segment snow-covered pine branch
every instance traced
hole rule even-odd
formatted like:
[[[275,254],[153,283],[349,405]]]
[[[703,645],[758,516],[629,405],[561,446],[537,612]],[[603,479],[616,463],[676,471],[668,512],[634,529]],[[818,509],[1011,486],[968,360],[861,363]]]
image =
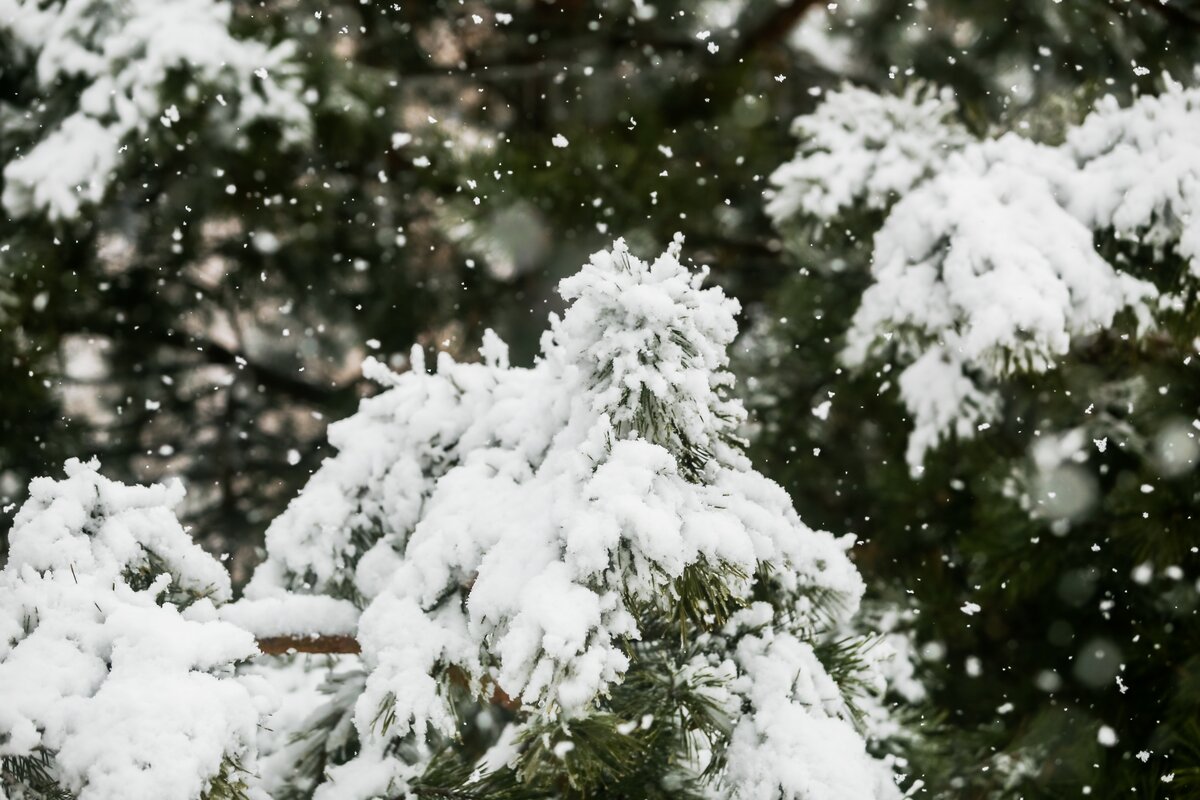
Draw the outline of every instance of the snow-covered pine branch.
[[[970,134],[955,120],[957,107],[948,88],[937,92],[913,85],[901,96],[880,95],[868,90],[849,86],[830,94],[812,114],[796,118],[791,131],[801,142],[796,158],[780,166],[770,177],[774,190],[767,201],[767,214],[779,224],[801,217],[828,221],[860,204],[871,210],[882,210],[938,170],[949,156],[971,142]]]
[[[1157,96],[1146,95],[1123,109],[1113,97],[1104,97],[1082,123],[1068,131],[1064,149],[1079,167],[1066,202],[1073,215],[1095,230],[1111,230],[1120,237],[1149,246],[1157,260],[1170,250],[1187,261],[1190,274],[1188,286],[1194,288],[1200,281],[1200,134],[1200,88],[1189,88],[1164,76],[1165,90]]]
[[[263,709],[263,696],[233,675],[233,665],[257,652],[252,634],[216,619],[215,606],[230,598],[229,578],[222,566],[192,541],[171,510],[184,496],[181,485],[124,486],[98,475],[98,464],[71,460],[64,480],[36,479],[30,486],[30,497],[16,517],[8,561],[0,575],[0,798],[8,791],[13,798],[77,796],[80,800],[120,800],[137,797],[183,800],[237,796],[211,791],[216,784],[244,791],[254,780],[257,730]]]
[[[144,149],[143,138],[155,128],[192,124],[191,117],[203,115],[206,134],[236,146],[245,142],[248,126],[264,120],[278,125],[285,142],[305,136],[310,122],[287,42],[273,47],[231,35],[232,7],[226,0],[130,0],[118,4],[91,0],[0,0],[0,36],[15,63],[4,68],[28,72],[26,90],[38,101],[25,108],[0,106],[0,119],[10,143],[1,154],[4,178],[3,206],[18,218],[41,213],[54,220],[75,218],[85,204],[99,203],[124,160]],[[189,79],[180,90],[172,79],[182,74]]]
[[[1057,146],[1042,145],[1012,134],[970,141],[955,121],[952,98],[915,90],[898,97],[880,97],[855,88],[832,94],[822,107],[793,126],[803,139],[797,158],[775,171],[766,207],[779,226],[833,223],[856,207],[887,210],[871,251],[871,279],[849,329],[843,358],[850,367],[893,360],[902,368],[897,380],[900,396],[914,420],[907,461],[919,473],[926,453],[949,436],[968,438],[1000,416],[999,382],[1016,372],[1046,372],[1081,338],[1113,328],[1124,317],[1135,336],[1153,328],[1159,310],[1170,306],[1163,293],[1194,291],[1200,274],[1200,121],[1200,92],[1168,80],[1162,95],[1142,97],[1125,109],[1108,97]],[[1189,263],[1179,283],[1164,288],[1133,272],[1126,260],[1107,260],[1096,248],[1101,236],[1149,245],[1151,260],[1172,252]]]
[[[17,519],[11,555],[0,580],[0,746],[4,778],[16,792],[67,789],[81,800],[309,797],[319,800],[436,795],[518,798],[633,793],[648,785],[740,800],[898,798],[891,763],[872,757],[855,721],[858,687],[879,689],[885,665],[864,656],[864,642],[841,639],[857,610],[864,585],[845,553],[852,541],[805,527],[784,490],[752,469],[736,435],[744,411],[731,397],[726,348],[735,337],[737,304],[680,263],[680,240],[649,264],[618,241],[560,287],[571,306],[543,337],[541,356],[531,368],[512,367],[504,344],[489,332],[478,363],[457,363],[444,354],[430,373],[418,348],[403,375],[370,362],[365,370],[387,388],[329,431],[339,453],[327,461],[268,532],[268,558],[236,604],[221,566],[188,540],[169,508],[182,497],[179,486],[125,487],[99,477],[95,464],[68,463],[66,481],[38,480]],[[354,635],[362,650],[331,668],[299,658],[232,668],[257,653],[251,631],[261,636]],[[864,718],[870,731],[887,728],[886,710],[873,699]],[[464,713],[483,740],[464,750],[457,742]]]

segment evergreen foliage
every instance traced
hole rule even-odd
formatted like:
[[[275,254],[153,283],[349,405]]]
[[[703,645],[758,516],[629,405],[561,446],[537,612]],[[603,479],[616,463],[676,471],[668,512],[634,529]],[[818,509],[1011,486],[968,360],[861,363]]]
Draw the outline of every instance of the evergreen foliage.
[[[339,455],[327,461],[268,532],[268,557],[246,589],[252,603],[303,592],[341,597],[347,585],[364,609],[358,627],[366,676],[356,698],[343,691],[304,726],[345,719],[351,701],[358,746],[338,755],[315,740],[285,772],[311,787],[314,763],[324,764],[312,797],[389,795],[403,791],[440,797],[706,797],[714,791],[736,797],[897,796],[890,770],[866,755],[855,704],[882,680],[863,637],[849,632],[862,587],[838,539],[804,528],[776,487],[750,469],[735,433],[743,415],[725,368],[737,306],[681,264],[679,240],[650,264],[639,259],[620,240],[561,285],[571,305],[543,337],[543,353],[532,368],[510,367],[506,346],[485,335],[482,364],[456,363],[444,355],[430,374],[415,350],[412,370],[400,376],[370,365],[373,376],[389,388],[329,430]],[[364,527],[376,532],[364,552],[347,532]]]
[[[802,596],[810,617],[795,630],[837,685],[845,717],[903,749],[915,797],[1190,797],[1200,768],[1195,521],[1196,320],[1193,186],[1155,142],[1187,142],[1194,126],[1124,137],[1125,117],[1194,96],[1200,52],[1200,5],[1194,0],[923,0],[582,1],[0,0],[0,530],[9,528],[28,481],[82,452],[100,454],[112,477],[132,484],[180,474],[191,492],[177,514],[208,550],[229,555],[233,588],[245,586],[277,527],[297,534],[291,562],[272,553],[256,582],[368,608],[408,540],[435,484],[484,444],[456,429],[406,440],[397,424],[477,393],[472,384],[410,377],[433,351],[471,362],[489,326],[511,344],[513,365],[533,364],[558,281],[618,231],[641,251],[683,230],[691,251],[743,310],[733,369],[750,413],[744,425],[727,390],[700,436],[652,391],[618,391],[611,400],[617,441],[632,431],[668,449],[685,484],[705,486],[706,464],[745,443],[757,469],[783,486],[808,525],[860,537],[854,559],[868,583],[865,621],[846,631],[846,613],[821,586],[792,586],[777,565],[705,557],[667,570],[619,550],[616,559],[669,601],[662,608],[621,597],[645,635],[613,639],[631,666],[591,708],[572,759],[554,755],[565,733],[549,722],[518,746],[527,769],[475,770],[500,730],[514,721],[513,700],[461,668],[427,669],[462,737],[389,738],[387,757],[424,765],[409,783],[417,797],[517,797],[647,793],[647,753],[690,764],[696,755],[676,724],[634,729],[638,758],[606,731],[640,705],[703,718],[703,691],[658,683],[648,664],[682,671],[700,645],[720,651],[726,626],[759,602],[781,617]],[[212,791],[310,798],[325,776],[363,753],[354,707],[368,680],[353,660],[293,656],[266,670],[288,692],[260,741],[265,766],[216,752],[204,777]],[[958,249],[982,276],[1006,263],[1004,287],[1032,285],[1028,266],[1063,254],[1090,265],[1082,280],[1047,281],[1005,308],[1022,310],[1097,288],[1112,308],[1067,304],[1062,319],[1010,326],[957,367],[898,377],[915,363],[946,367],[946,331],[962,336],[999,297],[995,285],[940,306],[952,322],[855,312],[895,288],[872,272],[881,235],[901,276],[944,270],[945,256],[985,195],[975,232],[995,233],[996,249]],[[283,509],[373,407],[326,435],[326,425],[399,378],[361,363],[368,353],[424,390],[368,426],[385,455],[410,453],[401,469],[343,476]],[[182,587],[150,548],[107,577],[162,613],[232,615],[222,582]],[[55,796],[68,777],[46,747],[11,756],[0,741],[0,789]],[[1126,195],[1155,170],[1180,180],[1141,214],[1087,202]],[[947,417],[908,401],[930,385],[955,385],[969,412]],[[463,570],[424,605],[454,609],[472,590]],[[890,684],[855,676],[901,668],[913,646],[927,698],[906,671]],[[656,328],[644,344],[692,358],[688,342]],[[14,614],[3,647],[33,633],[34,618]],[[942,235],[917,254],[905,232],[936,229]],[[710,741],[731,741],[714,717],[694,729]],[[795,154],[792,190],[767,180]],[[844,104],[868,122],[827,126]],[[672,797],[703,793],[699,782],[680,778]],[[613,382],[602,358],[587,392]],[[938,433],[914,440],[922,412]],[[156,31],[171,31],[176,47],[157,49]],[[1139,153],[1135,169],[1109,156]]]
[[[97,475],[98,464],[71,460],[64,480],[37,479],[30,488],[31,496],[16,517],[9,560],[0,575],[0,787],[12,798],[155,796],[212,800],[249,800],[246,778],[254,769],[257,692],[233,677],[233,665],[256,652],[251,634],[215,619],[215,605],[230,599],[229,578],[222,566],[191,541],[169,509],[183,499],[180,485],[124,486]]]
[[[12,793],[114,800],[128,792],[174,800],[420,797],[585,798],[898,798],[906,775],[878,752],[888,747],[887,653],[868,658],[875,643],[852,629],[864,586],[845,552],[853,542],[805,527],[779,487],[752,469],[735,432],[744,419],[727,367],[738,305],[681,263],[682,241],[648,263],[619,240],[561,285],[570,307],[552,320],[533,368],[511,367],[506,346],[489,331],[478,363],[457,363],[443,353],[436,372],[426,372],[419,346],[405,374],[368,361],[367,371],[387,388],[329,431],[340,452],[324,464],[268,532],[268,555],[237,604],[221,566],[188,540],[169,508],[183,498],[179,486],[127,487],[98,476],[95,463],[68,462],[66,481],[37,480],[14,528],[12,553],[1,577],[0,745]],[[356,605],[354,629],[362,654],[331,663],[300,658],[253,663],[249,632],[330,633]],[[39,668],[56,654],[65,662],[46,683]]]
[[[937,133],[953,104],[934,115],[921,112],[922,93],[877,99],[858,91],[830,97],[831,107],[797,123],[802,156],[778,171],[771,210],[784,228],[798,215],[795,240],[815,263],[780,301],[789,321],[768,332],[772,401],[789,395],[825,409],[805,420],[786,405],[762,408],[766,442],[798,471],[790,485],[799,492],[839,498],[841,525],[869,535],[868,569],[914,592],[921,608],[919,638],[928,641],[935,704],[950,711],[949,724],[980,733],[994,782],[948,776],[943,795],[1053,797],[1081,793],[1186,797],[1196,710],[1191,649],[1197,634],[1196,548],[1189,535],[1197,493],[1196,467],[1194,222],[1200,161],[1197,92],[1166,79],[1158,96],[1143,96],[1122,107],[1110,97],[1047,146],[1008,133],[971,144],[953,119]],[[891,118],[911,130],[884,141],[937,140],[937,153],[848,144],[829,130],[853,125],[846,109],[863,105],[905,109]],[[826,341],[826,347],[805,349],[818,363],[790,376],[787,342]],[[820,237],[818,230],[857,226],[881,210],[883,216],[853,237]],[[814,473],[834,479],[813,486]]]

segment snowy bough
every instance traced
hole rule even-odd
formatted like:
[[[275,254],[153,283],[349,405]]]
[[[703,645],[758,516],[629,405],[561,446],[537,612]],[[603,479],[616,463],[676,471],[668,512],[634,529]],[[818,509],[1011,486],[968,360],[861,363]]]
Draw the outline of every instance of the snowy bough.
[[[51,221],[76,219],[85,206],[101,202],[126,162],[147,151],[156,130],[203,127],[206,136],[244,149],[256,125],[279,128],[283,143],[294,143],[306,137],[311,123],[289,43],[270,47],[252,39],[236,39],[229,30],[234,6],[222,0],[129,0],[117,4],[89,0],[0,0],[0,51],[5,53],[9,92],[0,108],[0,120],[6,135],[0,150],[3,178],[2,205],[15,219],[43,214]],[[186,133],[173,137],[180,149],[188,138]]]
[[[843,800],[899,797],[891,762],[871,756],[856,702],[878,702],[880,653],[846,635],[864,587],[846,552],[852,541],[806,528],[781,488],[752,469],[736,436],[744,411],[731,396],[726,350],[736,333],[737,304],[680,263],[680,241],[648,264],[617,242],[560,286],[571,307],[543,335],[541,356],[531,368],[511,367],[504,344],[489,332],[478,363],[456,363],[444,354],[430,373],[418,348],[403,375],[369,361],[365,371],[386,388],[328,433],[337,450],[267,533],[268,556],[239,601],[231,603],[226,573],[189,540],[168,508],[180,498],[178,487],[120,487],[101,478],[95,466],[72,461],[65,481],[37,481],[12,533],[12,554],[0,580],[0,751],[4,790],[14,797],[155,798],[636,797]],[[352,634],[362,653],[333,662],[306,655],[254,660],[254,637]]]
[[[125,486],[107,480],[96,472],[97,463],[68,462],[66,480],[36,479],[11,531],[9,560],[0,576],[0,795],[14,798],[142,798],[237,797],[246,789],[238,775],[252,766],[261,706],[251,685],[233,678],[234,663],[257,653],[253,635],[225,622],[188,618],[190,613],[230,600],[230,581],[223,567],[189,539],[170,509],[184,496],[180,486]]]
[[[927,452],[950,437],[969,438],[1001,419],[1002,384],[1015,375],[1047,372],[1076,347],[1108,332],[1138,339],[1157,328],[1178,325],[1193,304],[1200,277],[1200,91],[1167,79],[1161,95],[1140,97],[1125,108],[1107,96],[1054,147],[1009,132],[994,138],[974,138],[956,118],[959,112],[951,94],[914,87],[902,96],[883,96],[852,87],[830,95],[819,109],[793,123],[802,144],[796,158],[775,170],[766,209],[783,231],[807,227],[813,242],[848,228],[875,228],[869,283],[847,332],[843,361],[854,368],[894,363],[901,368],[894,382],[914,425],[908,448],[908,464],[919,474]]]

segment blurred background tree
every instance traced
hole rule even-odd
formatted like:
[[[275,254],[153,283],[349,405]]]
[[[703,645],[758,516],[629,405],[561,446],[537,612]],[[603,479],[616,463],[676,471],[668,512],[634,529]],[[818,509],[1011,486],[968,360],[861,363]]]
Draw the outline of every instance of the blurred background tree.
[[[755,442],[795,499],[819,524],[860,534],[859,564],[877,585],[915,599],[924,675],[933,691],[934,725],[950,735],[917,756],[934,788],[949,797],[1195,796],[1198,761],[1198,567],[1194,514],[1200,488],[1197,478],[1196,288],[1178,238],[1188,219],[1158,209],[1169,237],[1097,226],[1096,253],[1172,299],[1158,306],[1159,329],[1139,338],[1132,318],[1073,341],[1071,350],[1038,374],[1023,366],[996,388],[1003,411],[967,440],[955,435],[925,455],[921,477],[912,477],[906,456],[911,430],[922,422],[901,400],[905,355],[898,345],[854,369],[846,364],[847,335],[866,288],[881,277],[870,269],[888,208],[908,194],[902,189],[867,201],[861,197],[829,218],[795,217],[780,224],[788,260],[800,268],[772,290],[743,373],[757,376],[749,398],[763,427]],[[1191,82],[1200,38],[1195,6],[1138,4],[974,4],[971,8],[929,3],[925,19],[912,8],[899,14],[913,23],[900,55],[881,47],[898,83],[883,94],[898,95],[921,79],[952,88],[950,124],[980,137],[1009,131],[1055,146],[1103,94],[1121,100],[1162,92],[1164,70]],[[1164,170],[1164,184],[1193,182],[1186,156]],[[1004,242],[1026,235],[996,218],[992,234]],[[935,176],[944,154],[908,154]],[[941,126],[934,113],[911,126]],[[858,63],[870,63],[879,53],[863,52]],[[896,320],[896,340],[908,335]],[[918,168],[909,185],[927,177]]]
[[[324,424],[348,414],[369,387],[359,380],[359,362],[370,353],[401,369],[411,342],[469,357],[487,326],[511,343],[515,362],[529,362],[557,281],[618,235],[646,254],[682,230],[690,254],[745,307],[739,376],[756,416],[755,463],[787,488],[808,523],[863,538],[858,560],[881,594],[911,594],[924,651],[945,753],[925,753],[929,792],[964,798],[1000,792],[1003,757],[1033,774],[1024,796],[1169,790],[1156,776],[1143,785],[1134,747],[1165,753],[1156,720],[1189,717],[1195,707],[1196,677],[1182,665],[1194,650],[1195,576],[1171,584],[1179,592],[1141,591],[1130,570],[1185,565],[1196,484],[1191,468],[1164,477],[1153,459],[1117,450],[1085,516],[1090,535],[1057,536],[1004,493],[1004,478],[1029,459],[1029,424],[931,453],[923,478],[912,479],[903,458],[909,424],[873,376],[846,372],[837,355],[864,287],[876,213],[848,221],[838,236],[774,228],[762,207],[768,175],[796,150],[789,125],[846,80],[888,94],[922,80],[953,88],[963,125],[975,133],[1013,129],[1052,142],[1101,95],[1156,91],[1163,69],[1187,80],[1200,53],[1200,3],[1085,0],[1070,3],[952,0],[812,0],[413,2],[282,0],[231,3],[228,27],[235,39],[289,47],[242,99],[266,96],[268,79],[297,97],[307,116],[222,117],[233,95],[183,60],[149,91],[157,108],[148,123],[125,132],[109,180],[71,215],[12,201],[13,167],[79,106],[85,82],[76,73],[45,74],[45,47],[21,23],[35,4],[0,0],[0,157],[6,201],[0,234],[0,501],[18,502],[29,476],[54,471],[66,455],[97,453],[111,477],[129,482],[179,475],[190,489],[185,517],[204,546],[230,555],[236,584],[244,583],[259,556],[263,530],[323,457]],[[1055,432],[1074,425],[1078,397],[1116,372],[1173,389],[1138,405],[1140,431],[1190,424],[1197,394],[1174,345],[1152,360],[1143,351],[1101,343],[1075,366],[1031,379],[1009,406]],[[1119,663],[1148,665],[1127,694],[1113,694]],[[1099,748],[1095,730],[1125,723],[1118,748]],[[85,7],[101,18],[115,5],[97,2],[47,5]],[[1096,599],[1110,596],[1122,609],[1104,618]],[[968,598],[984,610],[969,620],[959,609]],[[810,412],[831,399],[825,419]]]

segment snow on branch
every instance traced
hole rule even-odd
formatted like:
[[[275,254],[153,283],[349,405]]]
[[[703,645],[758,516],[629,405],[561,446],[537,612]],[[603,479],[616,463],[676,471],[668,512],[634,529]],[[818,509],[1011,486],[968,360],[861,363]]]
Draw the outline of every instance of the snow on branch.
[[[249,777],[255,766],[255,742],[260,713],[255,696],[232,675],[232,665],[257,653],[253,636],[233,625],[212,619],[215,605],[230,598],[229,579],[223,567],[191,540],[170,511],[184,496],[180,485],[123,486],[97,474],[98,463],[71,460],[64,480],[36,479],[11,531],[9,559],[0,575],[0,757],[11,763],[36,759],[46,763],[56,782],[82,800],[118,800],[134,797],[192,800],[235,765]]]
[[[950,159],[938,175],[914,189],[895,205],[876,237],[872,265],[873,283],[865,292],[848,332],[844,359],[853,367],[894,354],[910,366],[899,377],[901,395],[914,420],[907,460],[915,467],[946,432],[967,438],[982,424],[996,421],[1000,403],[990,384],[1017,371],[1044,372],[1069,350],[1072,339],[1110,328],[1119,312],[1130,309],[1146,318],[1155,287],[1117,270],[1096,253],[1092,233],[1060,205],[1058,198],[1071,177],[1071,165],[1060,152],[1011,135],[984,142]],[[936,377],[930,370],[934,359],[943,366]]]
[[[860,203],[870,209],[881,210],[935,172],[950,154],[969,144],[971,135],[953,119],[958,109],[949,88],[937,92],[921,86],[912,86],[901,96],[882,95],[850,86],[833,93],[811,114],[795,119],[791,132],[802,141],[796,158],[780,166],[770,177],[771,188],[766,206],[767,214],[779,224],[801,215],[825,221]]]
[[[54,220],[75,218],[84,205],[101,201],[127,152],[143,146],[132,134],[146,135],[154,128],[168,129],[196,113],[204,113],[213,124],[205,134],[236,145],[248,126],[258,121],[278,122],[286,142],[306,135],[310,114],[300,98],[301,85],[289,60],[293,50],[288,42],[272,47],[230,34],[232,6],[223,0],[131,0],[119,3],[100,3],[93,0],[0,0],[0,40],[7,40],[5,52],[14,56],[13,71],[19,66],[31,71],[40,96],[34,126],[11,119],[12,140],[33,138],[4,165],[3,207],[16,217],[43,214]],[[182,93],[169,90],[173,77],[182,74],[189,79]]]
[[[360,611],[349,601],[326,596],[289,593],[255,600],[243,599],[221,606],[217,611],[219,618],[254,634],[259,650],[266,655],[285,655],[295,653],[324,654],[356,654],[362,650],[354,636]]]
[[[1200,275],[1200,91],[1168,81],[1162,95],[1141,98],[1125,109],[1108,97],[1057,146],[1040,145],[1011,133],[995,138],[971,140],[954,120],[953,100],[913,90],[900,97],[880,97],[855,88],[832,94],[817,111],[794,124],[802,140],[798,156],[774,172],[767,208],[780,226],[806,222],[831,223],[858,207],[887,210],[875,237],[870,262],[872,280],[851,323],[842,357],[852,367],[894,359],[903,367],[898,380],[900,395],[914,422],[907,458],[915,474],[921,471],[926,452],[948,437],[969,438],[1000,416],[999,382],[1014,373],[1051,370],[1077,341],[1123,323],[1137,336],[1154,327],[1165,288],[1130,272],[1126,260],[1108,261],[1096,248],[1101,236],[1149,248],[1155,260],[1173,253],[1187,261],[1193,281]],[[1167,291],[1187,290],[1193,284],[1165,287]]]
[[[639,770],[641,753],[662,753],[655,774],[746,798],[899,798],[891,764],[872,756],[857,723],[852,687],[872,683],[858,648],[840,640],[859,606],[864,584],[846,553],[854,540],[805,527],[782,488],[753,470],[735,433],[744,413],[732,396],[726,349],[735,337],[737,304],[681,262],[679,239],[648,263],[617,241],[560,286],[571,307],[552,319],[533,367],[512,367],[504,344],[489,331],[478,363],[457,363],[443,353],[432,373],[414,348],[410,370],[398,375],[371,361],[364,370],[387,388],[328,431],[337,449],[267,532],[267,559],[236,604],[222,567],[190,541],[170,509],[183,497],[180,486],[125,487],[100,477],[95,464],[68,463],[66,481],[37,480],[15,523],[10,559],[0,577],[0,756],[46,774],[81,800],[284,796],[296,790],[320,800],[415,795],[459,732],[463,710],[485,717],[494,743],[460,780],[481,787],[520,779],[538,796],[593,769]],[[345,654],[316,665],[300,653]],[[284,657],[254,662],[260,652]]]
[[[1064,148],[1080,167],[1067,203],[1073,214],[1092,229],[1109,229],[1152,248],[1161,260],[1164,250],[1173,249],[1188,262],[1192,278],[1200,281],[1200,134],[1200,88],[1187,88],[1166,76],[1166,89],[1158,96],[1143,96],[1127,108],[1121,108],[1114,97],[1105,97],[1079,126],[1069,130]]]

